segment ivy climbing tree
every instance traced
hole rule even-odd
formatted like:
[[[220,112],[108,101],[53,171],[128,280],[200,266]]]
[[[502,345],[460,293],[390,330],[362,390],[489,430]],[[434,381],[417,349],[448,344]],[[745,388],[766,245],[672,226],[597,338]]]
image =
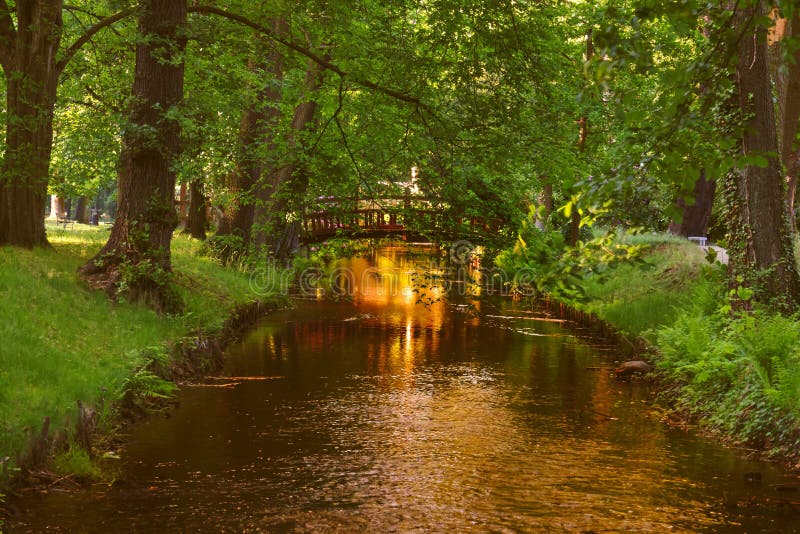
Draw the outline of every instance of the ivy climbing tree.
[[[110,238],[98,254],[82,267],[81,272],[95,284],[113,293],[123,292],[131,299],[144,301],[159,311],[173,311],[180,307],[169,286],[171,238],[178,221],[174,203],[175,179],[174,164],[180,149],[180,104],[183,98],[184,69],[183,56],[186,45],[186,29],[187,5],[185,0],[142,0],[139,14],[139,42],[136,53],[136,65],[129,122],[125,132],[119,166],[119,194],[117,216]]]
[[[736,185],[739,207],[737,211],[741,219],[743,254],[738,256],[744,263],[739,272],[748,271],[758,299],[764,302],[775,303],[787,311],[793,311],[800,301],[800,280],[793,251],[790,230],[785,209],[785,187],[778,149],[775,110],[770,76],[767,43],[767,5],[759,0],[740,5],[733,14],[735,28],[740,37],[737,49],[735,73],[739,104],[743,120],[742,151],[744,166],[737,174]]]

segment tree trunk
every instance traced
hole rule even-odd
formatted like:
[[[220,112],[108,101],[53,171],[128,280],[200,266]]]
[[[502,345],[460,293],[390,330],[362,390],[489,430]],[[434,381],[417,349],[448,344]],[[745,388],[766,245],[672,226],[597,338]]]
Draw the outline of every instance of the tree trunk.
[[[278,123],[281,115],[279,105],[282,98],[280,87],[284,74],[286,57],[279,47],[272,43],[267,59],[267,70],[271,75],[273,80],[260,95],[266,105],[264,109],[264,127],[262,141],[266,147],[268,153],[275,155],[279,151],[275,140]],[[275,173],[276,165],[273,161],[262,161],[260,172],[253,191],[254,201],[251,231],[253,245],[262,246],[267,243],[265,228],[270,216],[271,199],[274,184],[272,179]],[[281,16],[272,20],[272,28],[275,33],[282,36],[288,35],[290,30],[287,20]]]
[[[707,236],[709,222],[712,212],[718,182],[706,180],[706,171],[701,166],[699,175],[693,186],[691,198],[682,194],[686,192],[682,190],[675,201],[675,206],[680,213],[680,221],[671,221],[668,229],[671,234],[685,237],[694,236]],[[708,17],[704,17],[701,32],[705,38],[710,38],[709,21]],[[726,102],[730,109],[735,109],[737,104],[729,97]],[[703,83],[700,87],[700,93],[704,95],[708,93],[708,85]]]
[[[553,191],[553,187],[551,183],[547,183],[543,185],[542,198],[542,204],[544,208],[543,215],[546,221],[550,216],[553,211],[554,206]]]
[[[800,117],[800,48],[794,50],[790,61],[783,62],[783,48],[787,41],[791,43],[800,36],[800,12],[796,9],[791,19],[777,19],[775,28],[771,33],[773,53],[771,55],[771,71],[775,80],[777,99],[777,109],[778,145],[785,174],[785,180],[787,185],[786,210],[792,233],[797,232],[794,210],[799,168],[798,163],[798,148],[795,141]]]
[[[52,220],[56,220],[59,215],[65,212],[65,207],[64,200],[61,196],[55,195],[51,195],[51,202],[50,213],[48,218]]]
[[[581,217],[577,206],[573,206],[570,218],[566,241],[569,246],[576,246],[580,239],[580,225]],[[587,117],[584,116],[579,119],[579,131],[578,150],[583,154],[586,150],[586,145],[588,137],[588,130],[589,126]],[[590,62],[594,55],[592,32],[591,27],[586,34],[586,50],[585,61]]]
[[[536,213],[535,224],[539,230],[544,231],[547,227],[548,222],[553,209],[554,202],[553,195],[553,188],[551,183],[545,183],[539,196],[538,201],[539,208],[541,211]]]
[[[681,197],[676,200],[676,205],[683,215],[680,222],[672,222],[669,229],[670,233],[686,237],[693,236],[706,236],[712,210],[717,183],[705,179],[705,171],[701,168],[700,175],[695,183],[691,199],[692,203],[688,204],[686,199]]]
[[[62,14],[63,0],[19,0],[11,4],[18,20],[16,29],[6,0],[0,0],[0,60],[6,80],[6,128],[5,151],[0,168],[0,245],[13,245],[25,247],[48,246],[44,223],[48,177],[52,147],[54,106],[58,82],[65,65],[75,53],[99,31],[128,16],[130,9],[102,19],[92,26],[65,51],[59,51],[63,27]]]
[[[302,208],[300,204],[308,184],[308,176],[298,165],[301,132],[306,131],[313,123],[318,105],[315,100],[311,99],[298,105],[295,109],[291,127],[289,146],[290,153],[286,163],[274,173],[271,187],[272,195],[266,212],[270,214],[267,225],[271,233],[270,235],[263,234],[264,244],[268,245],[271,253],[277,261],[284,262],[289,258],[299,238],[299,225],[287,215]],[[305,83],[305,93],[309,98],[321,87],[324,77],[324,68],[315,62],[309,62],[306,73]]]
[[[82,196],[83,197],[79,197],[76,207],[75,220],[82,224],[89,224],[89,203],[87,198]]]
[[[188,215],[188,189],[187,184],[184,182],[180,184],[179,201],[179,225],[181,225],[185,228],[188,223],[187,221]]]
[[[242,238],[242,247],[247,247],[250,241],[250,235],[253,222],[254,206],[253,189],[261,175],[262,159],[260,153],[263,149],[265,112],[263,108],[266,104],[261,91],[259,97],[242,114],[240,125],[236,167],[227,178],[227,186],[232,198],[225,211],[226,224],[222,225],[218,235],[231,234]]]
[[[758,300],[775,304],[786,311],[795,310],[800,293],[800,282],[792,249],[791,238],[784,203],[784,183],[779,160],[776,156],[778,149],[772,91],[768,66],[766,30],[758,25],[766,10],[762,0],[753,7],[741,9],[735,15],[736,33],[742,35],[737,53],[736,84],[740,107],[744,121],[742,148],[744,156],[756,156],[767,159],[767,166],[747,164],[739,176],[736,184],[744,235],[745,250],[739,261],[745,262],[736,270],[753,273],[753,286],[764,288],[755,295]]]
[[[789,222],[791,234],[797,234],[797,217],[795,211],[796,200],[798,185],[798,176],[800,173],[800,165],[798,165],[798,159],[800,159],[800,153],[795,150],[784,159],[786,175],[785,179],[787,188],[786,193],[786,215]]]
[[[202,185],[199,180],[195,180],[190,183],[189,190],[190,203],[188,213],[188,218],[184,233],[188,233],[191,237],[202,240],[206,240],[206,227],[207,223],[206,216],[206,208],[207,202],[202,190]]]
[[[58,77],[57,58],[62,32],[62,0],[31,0],[17,3],[17,31],[13,27],[8,8],[3,0],[0,4],[0,54],[7,85],[5,154],[0,169],[0,245],[12,245],[25,247],[48,246],[44,223],[47,195],[47,187],[53,136],[52,123]]]
[[[170,250],[172,234],[177,224],[177,213],[174,205],[175,179],[173,164],[180,147],[180,127],[178,121],[168,118],[168,114],[183,100],[184,65],[181,58],[186,44],[185,29],[187,0],[142,0],[139,27],[140,40],[136,52],[136,65],[130,119],[131,127],[126,129],[119,164],[119,197],[116,219],[110,238],[98,255],[82,267],[82,272],[93,282],[111,292],[126,291],[129,299],[143,301],[160,312],[175,310],[179,304],[167,285],[171,269]]]
[[[254,61],[250,66],[251,70],[258,67],[270,75],[268,80],[263,80],[264,86],[258,93],[255,100],[243,113],[239,133],[239,149],[236,169],[229,178],[229,188],[233,195],[233,200],[226,210],[224,222],[221,226],[222,232],[218,231],[218,235],[230,234],[242,237],[242,244],[245,248],[249,247],[258,204],[264,197],[268,198],[269,194],[262,178],[270,166],[263,153],[275,154],[276,150],[274,140],[274,130],[280,117],[279,103],[281,99],[280,82],[283,78],[285,57],[275,44],[261,41],[260,45],[271,49],[258,66]],[[272,29],[279,35],[287,35],[290,30],[284,17],[273,18]]]

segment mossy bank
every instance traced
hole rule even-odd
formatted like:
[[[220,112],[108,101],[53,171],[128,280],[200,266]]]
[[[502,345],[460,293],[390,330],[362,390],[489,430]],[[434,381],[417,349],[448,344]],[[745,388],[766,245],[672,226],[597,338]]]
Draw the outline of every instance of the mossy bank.
[[[95,429],[112,428],[124,416],[131,416],[143,400],[167,397],[175,387],[171,380],[182,380],[217,364],[222,348],[258,317],[278,305],[282,298],[259,287],[254,291],[248,270],[226,268],[199,254],[201,242],[178,236],[173,240],[172,255],[175,288],[186,308],[181,315],[159,315],[143,306],[119,300],[113,303],[104,293],[92,290],[79,277],[77,269],[95,254],[108,236],[107,229],[77,225],[72,229],[49,227],[52,249],[25,250],[0,247],[0,340],[0,489],[7,487],[23,468],[47,462],[47,469],[63,474],[85,471],[92,474],[81,448],[87,422]],[[52,463],[52,451],[59,453]]]

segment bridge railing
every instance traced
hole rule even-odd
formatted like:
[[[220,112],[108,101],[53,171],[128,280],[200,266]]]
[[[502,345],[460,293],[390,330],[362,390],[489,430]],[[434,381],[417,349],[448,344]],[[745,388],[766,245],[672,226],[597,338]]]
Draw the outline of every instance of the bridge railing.
[[[469,229],[471,233],[496,233],[504,224],[503,220],[469,216],[457,216],[450,211],[447,206],[437,206],[436,202],[426,197],[416,196],[400,196],[369,200],[349,199],[322,199],[318,202],[315,210],[310,210],[303,214],[302,225],[307,241],[321,240],[339,234],[354,236],[366,236],[415,233],[437,233],[448,227],[451,233],[456,228]]]

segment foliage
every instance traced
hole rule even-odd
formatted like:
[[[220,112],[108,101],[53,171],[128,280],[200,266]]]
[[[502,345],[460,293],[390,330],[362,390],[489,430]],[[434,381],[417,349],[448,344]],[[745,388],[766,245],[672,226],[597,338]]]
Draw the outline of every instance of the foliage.
[[[685,409],[711,427],[740,440],[757,446],[788,445],[800,438],[800,371],[800,323],[796,317],[787,317],[761,310],[732,317],[726,313],[700,314],[691,310],[681,314],[673,325],[662,328],[658,333],[658,343],[661,350],[659,365],[680,387],[678,398]]]
[[[641,254],[640,245],[626,243],[618,238],[614,231],[600,232],[597,237],[585,241],[579,241],[575,247],[566,247],[564,234],[560,231],[541,229],[536,226],[536,214],[535,209],[523,223],[517,242],[513,249],[507,249],[498,255],[496,263],[512,281],[513,286],[523,289],[533,289],[539,294],[545,294],[566,302],[575,303],[585,299],[585,280],[592,279],[599,281],[604,279],[609,268],[618,262],[634,260]],[[585,225],[590,224],[592,219],[590,214],[584,218]]]
[[[709,264],[701,248],[683,239],[670,236],[641,234],[624,237],[626,241],[643,247],[641,261],[634,263],[619,263],[602,278],[588,278],[584,287],[587,301],[577,304],[584,310],[595,314],[628,335],[644,338],[655,344],[655,334],[658,327],[671,324],[679,310],[689,306],[695,306],[699,309],[713,311],[724,296],[722,288],[723,270],[718,264]]]
[[[142,366],[123,380],[121,385],[119,398],[131,404],[142,406],[146,406],[154,400],[171,398],[178,387],[174,383],[163,379],[156,371],[164,372],[168,370],[170,356],[162,347],[154,346],[146,349],[142,352],[145,362]]]
[[[244,260],[248,253],[248,249],[242,237],[237,235],[228,234],[226,235],[217,235],[207,238],[200,249],[199,254],[213,259],[224,265],[234,264]]]
[[[172,397],[177,388],[175,384],[160,377],[145,367],[143,367],[126,378],[122,383],[123,397],[136,404],[146,404],[151,401],[159,399],[167,399]]]
[[[325,264],[335,259],[359,256],[367,252],[373,248],[373,243],[369,240],[356,240],[344,238],[331,238],[317,245],[309,246],[310,260]]]
[[[171,280],[170,273],[154,263],[151,259],[147,258],[137,263],[123,262],[119,265],[119,277],[117,281],[116,288],[117,295],[123,296],[129,293],[132,287],[143,285],[161,287],[168,286]]]
[[[111,29],[99,32],[90,43],[81,48],[68,64],[60,82],[54,120],[54,138],[49,191],[64,197],[95,197],[99,191],[113,185],[116,179],[116,168],[120,144],[120,133],[124,126],[124,115],[133,75],[133,46],[135,27],[135,17],[127,17],[116,23]],[[78,1],[68,8],[64,15],[66,42],[71,43],[89,27],[95,23],[105,9],[110,14],[122,8],[109,2],[90,2]]]

